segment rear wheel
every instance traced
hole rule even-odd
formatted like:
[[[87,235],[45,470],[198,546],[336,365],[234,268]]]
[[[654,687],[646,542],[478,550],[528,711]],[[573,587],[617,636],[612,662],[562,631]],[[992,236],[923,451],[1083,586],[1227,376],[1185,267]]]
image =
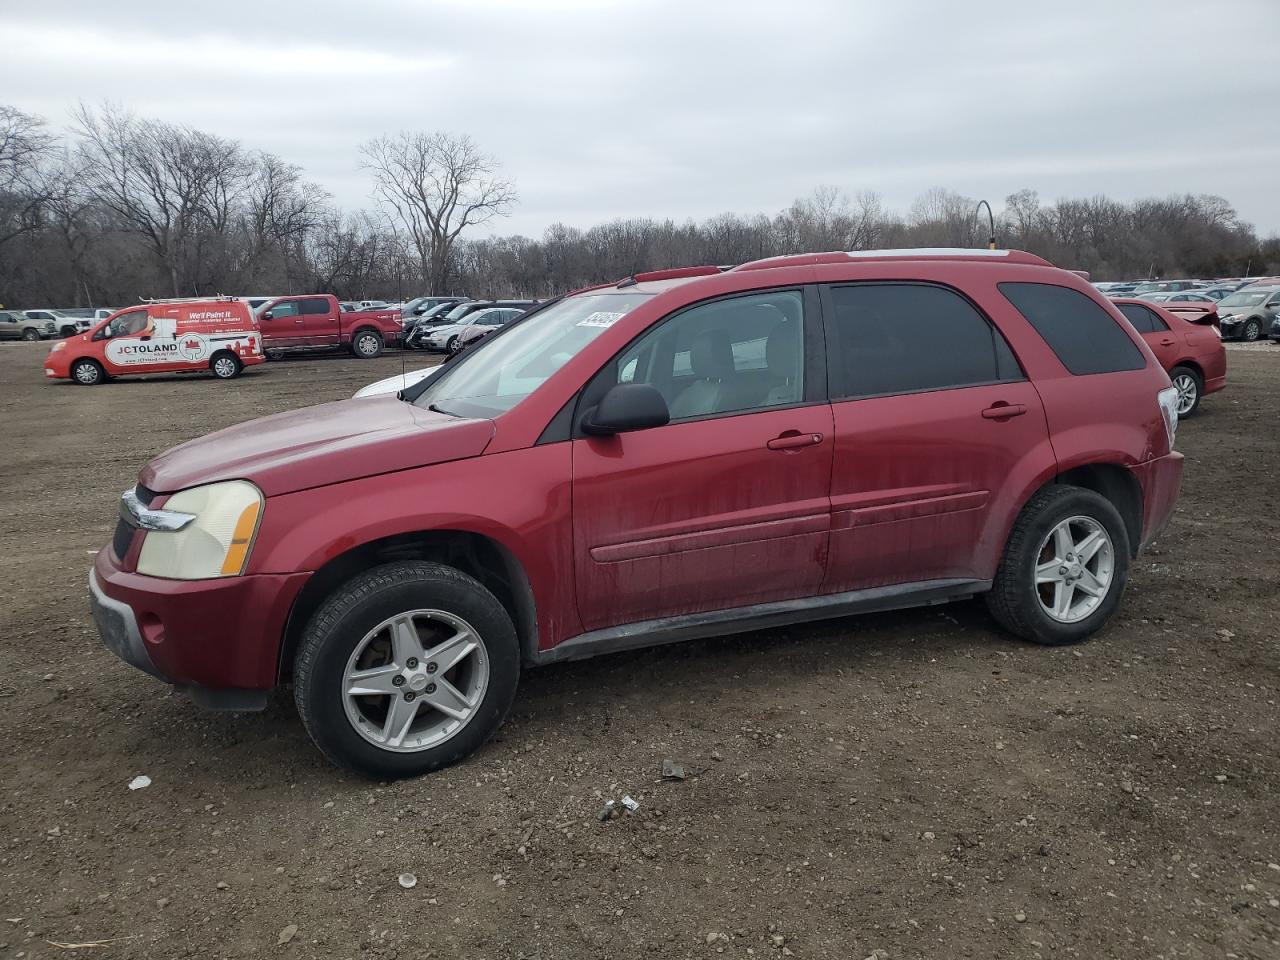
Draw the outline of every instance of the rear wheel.
[[[1173,385],[1177,390],[1177,411],[1179,419],[1184,419],[1193,415],[1198,409],[1203,392],[1203,378],[1194,370],[1185,366],[1178,366],[1169,374]]]
[[[1250,318],[1244,326],[1242,333],[1242,340],[1249,342],[1255,342],[1261,337],[1261,323],[1255,318]]]
[[[313,616],[302,639],[294,671],[296,704],[308,733],[327,756],[340,765],[376,777],[413,777],[454,763],[476,750],[500,725],[514,697],[520,671],[519,647],[512,621],[501,603],[481,583],[453,568],[438,563],[410,561],[376,567],[343,585]]]
[[[77,383],[83,385],[96,385],[102,383],[105,379],[105,373],[103,369],[96,361],[88,359],[82,359],[74,362],[70,369],[71,378]]]
[[[226,380],[233,379],[241,373],[243,365],[239,358],[230,352],[222,351],[212,357],[210,363],[210,369],[215,377]]]
[[[40,338],[38,331],[32,328],[25,328],[22,334],[22,339],[29,342],[34,342],[39,340]]]
[[[353,338],[351,348],[354,355],[360,358],[368,359],[376,357],[382,352],[383,346],[382,338],[373,330],[358,330]]]
[[[1101,629],[1113,614],[1125,587],[1130,557],[1130,543],[1125,525],[1114,505],[1096,492],[1068,485],[1055,485],[1038,492],[1022,510],[1014,525],[992,587],[986,598],[989,611],[1004,628],[1025,639],[1045,645],[1060,645],[1081,641]]]

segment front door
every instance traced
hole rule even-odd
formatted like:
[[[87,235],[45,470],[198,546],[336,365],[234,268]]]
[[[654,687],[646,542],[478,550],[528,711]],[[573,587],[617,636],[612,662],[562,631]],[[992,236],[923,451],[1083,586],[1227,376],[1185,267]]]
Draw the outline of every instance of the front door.
[[[980,558],[991,553],[989,517],[1037,449],[1048,457],[1047,422],[1038,393],[1025,377],[1003,336],[970,302],[951,289],[930,284],[893,282],[837,285],[824,289],[835,434],[832,504],[831,555],[824,592],[831,593],[926,581],[982,578]]]
[[[273,303],[260,315],[259,324],[266,349],[302,346],[306,345],[304,326],[307,320],[301,315],[302,300],[286,300]]]
[[[659,323],[608,365],[586,389],[580,410],[617,382],[649,383],[665,395],[673,419],[666,426],[605,437],[578,436],[573,442],[573,530],[578,606],[586,629],[810,596],[818,592],[825,572],[828,539],[832,417],[821,372],[821,331],[815,309],[807,310],[804,290],[790,289],[725,298],[688,308]]]

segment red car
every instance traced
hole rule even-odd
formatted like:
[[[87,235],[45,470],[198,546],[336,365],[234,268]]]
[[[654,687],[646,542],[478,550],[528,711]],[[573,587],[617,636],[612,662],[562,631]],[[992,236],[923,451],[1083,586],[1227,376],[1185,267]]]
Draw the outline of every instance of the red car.
[[[283,353],[304,350],[345,348],[358,358],[373,358],[381,353],[386,342],[397,343],[401,335],[402,325],[399,311],[395,309],[352,311],[342,310],[336,298],[330,295],[302,295],[276,298],[261,305],[256,312],[268,358],[273,359]]]
[[[1221,335],[1215,325],[1218,316],[1211,306],[1207,311],[1194,304],[1157,304],[1133,298],[1118,298],[1113,301],[1145,341],[1169,375],[1178,392],[1178,414],[1180,418],[1190,417],[1196,412],[1203,396],[1222,390],[1226,385],[1226,354]],[[1189,309],[1185,317],[1174,312],[1175,308]]]
[[[1184,465],[1174,448],[1177,392],[1143,340],[1111,304],[1080,278],[1020,251],[942,251],[807,254],[745,264],[645,273],[544,304],[449,362],[439,375],[393,397],[337,402],[264,418],[185,443],[148,463],[122,501],[120,524],[89,575],[92,604],[102,640],[126,661],[190,692],[198,703],[225,709],[261,709],[272,687],[290,683],[306,729],[333,761],[379,777],[412,776],[464,758],[500,726],[523,668],[646,645],[986,594],[993,617],[1013,634],[1044,645],[1079,641],[1103,627],[1119,604],[1131,561],[1169,522]]]

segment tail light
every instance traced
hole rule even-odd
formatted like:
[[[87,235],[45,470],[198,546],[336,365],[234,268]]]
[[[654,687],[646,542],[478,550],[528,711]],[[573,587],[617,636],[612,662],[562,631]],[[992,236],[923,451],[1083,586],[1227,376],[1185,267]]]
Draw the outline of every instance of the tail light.
[[[1170,386],[1158,392],[1158,401],[1166,428],[1169,450],[1173,451],[1178,421],[1178,392],[1176,387]]]

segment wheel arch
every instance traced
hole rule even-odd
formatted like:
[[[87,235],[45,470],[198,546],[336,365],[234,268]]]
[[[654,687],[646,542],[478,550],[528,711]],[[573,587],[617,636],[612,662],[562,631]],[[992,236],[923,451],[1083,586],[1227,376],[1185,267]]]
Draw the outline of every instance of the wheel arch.
[[[456,529],[442,529],[394,534],[359,544],[330,559],[311,575],[295,599],[286,622],[277,665],[278,682],[287,682],[290,678],[296,653],[308,620],[338,585],[371,568],[399,560],[428,560],[448,565],[473,577],[494,594],[507,611],[515,626],[523,660],[530,661],[539,647],[535,596],[524,566],[509,548],[494,538],[472,531]]]
[[[1020,503],[1014,518],[1015,522],[1030,501],[1041,491],[1052,485],[1067,485],[1080,487],[1095,492],[1112,503],[1120,514],[1128,535],[1131,556],[1136,556],[1142,540],[1144,508],[1142,488],[1134,473],[1123,464],[1106,461],[1080,464],[1058,472],[1026,493]],[[1010,531],[1006,531],[1006,542]]]

